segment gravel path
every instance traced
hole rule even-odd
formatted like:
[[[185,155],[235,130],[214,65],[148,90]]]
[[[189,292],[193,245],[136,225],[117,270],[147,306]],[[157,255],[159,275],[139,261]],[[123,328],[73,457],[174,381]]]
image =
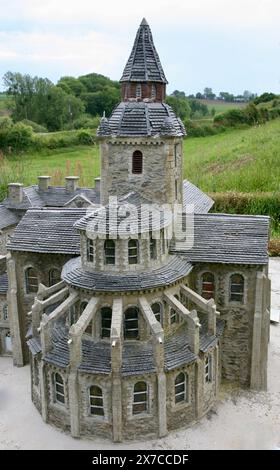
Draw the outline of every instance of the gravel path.
[[[235,389],[223,388],[217,407],[193,427],[171,433],[164,439],[118,444],[99,439],[94,441],[76,440],[62,433],[42,422],[41,417],[32,404],[30,398],[29,367],[19,368],[13,368],[11,358],[0,358],[0,450],[8,449],[153,449],[280,449],[280,325],[271,325],[271,338],[269,350],[268,392],[262,392],[240,391]],[[272,304],[274,308],[280,309],[280,258],[273,258],[270,263],[270,270],[272,281]]]

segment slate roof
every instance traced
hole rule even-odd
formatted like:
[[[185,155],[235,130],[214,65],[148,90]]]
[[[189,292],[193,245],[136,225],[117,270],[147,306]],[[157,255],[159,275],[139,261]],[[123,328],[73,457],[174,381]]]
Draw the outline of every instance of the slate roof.
[[[166,337],[164,345],[165,359],[165,370],[168,371],[185,364],[194,362],[198,358],[195,354],[190,351],[189,346],[187,342],[187,325],[183,325],[183,327],[178,331],[176,333]]]
[[[26,210],[33,207],[35,208],[50,207],[62,207],[65,205],[77,195],[82,195],[95,204],[99,204],[100,198],[100,194],[95,189],[87,188],[78,188],[73,192],[68,192],[65,187],[59,187],[51,186],[45,191],[39,191],[37,184],[23,189],[24,194],[22,203],[18,204],[13,203],[7,198],[3,201],[2,205],[7,209],[15,209]]]
[[[104,124],[100,125],[97,131],[97,135],[101,137],[108,137],[111,130],[111,135],[119,137],[148,136],[160,136],[181,137],[187,134],[181,119],[177,117],[171,107],[165,103],[160,103],[128,101],[129,102],[121,102],[113,111],[109,121],[109,126]],[[168,117],[168,128],[166,121]]]
[[[184,255],[187,260],[193,263],[197,262],[230,264],[247,264],[260,265],[268,263],[269,220],[269,217],[263,216],[255,216],[216,214],[194,214],[194,246],[190,249],[185,249],[182,243],[171,246],[171,253]],[[191,239],[190,232],[187,238]]]
[[[183,184],[183,203],[184,209],[187,204],[194,204],[194,213],[198,214],[201,213],[208,213],[211,208],[214,204],[214,202],[208,195],[203,192],[196,186],[190,182],[184,179]]]
[[[150,27],[145,19],[143,19],[137,32],[134,44],[132,50],[120,81],[123,82],[143,82],[150,81],[155,82],[168,83],[165,76],[158,54],[155,48]]]
[[[125,341],[123,344],[122,363],[121,374],[124,376],[134,376],[156,372],[156,367],[153,350],[153,342],[149,341],[145,342],[141,341]],[[100,341],[98,342],[82,338],[82,361],[78,368],[82,372],[94,374],[111,374],[111,349],[110,342]],[[168,371],[186,364],[190,364],[196,360],[197,356],[190,351],[186,340],[187,336],[186,326],[184,326],[179,333],[166,338],[164,346],[165,356],[165,370]],[[69,347],[67,343],[69,336],[68,329],[59,325],[55,325],[52,338],[53,342],[53,349],[45,355],[44,361],[65,368],[69,366]],[[31,338],[27,343],[33,355],[41,351],[41,345],[39,340],[35,338]]]
[[[0,204],[0,230],[2,230],[11,226],[15,225],[19,222],[20,218],[20,215],[4,206],[3,204]]]
[[[74,223],[86,214],[86,209],[81,208],[77,209],[32,209],[27,212],[16,228],[7,246],[12,251],[21,251],[45,253],[60,253],[76,255],[80,253],[80,235],[74,228]]]
[[[7,294],[8,290],[8,278],[7,273],[3,273],[5,274],[0,275],[0,295],[3,294]]]
[[[165,265],[142,272],[125,273],[117,272],[115,273],[103,271],[97,271],[91,272],[83,270],[81,264],[81,258],[73,258],[64,265],[61,277],[65,282],[75,287],[97,292],[110,291],[136,291],[164,286],[175,282],[183,277],[188,275],[192,268],[191,263],[178,256],[171,256]]]
[[[89,208],[86,215],[75,223],[75,228],[91,233],[112,235],[114,233],[118,233],[119,236],[129,236],[132,234],[136,234],[159,230],[171,224],[172,222],[172,215],[166,211],[161,210],[159,205],[158,210],[155,204],[151,205],[151,202],[136,192],[132,191],[126,195],[117,199],[117,203],[112,214],[113,205],[94,208]],[[129,225],[125,223],[127,221]]]

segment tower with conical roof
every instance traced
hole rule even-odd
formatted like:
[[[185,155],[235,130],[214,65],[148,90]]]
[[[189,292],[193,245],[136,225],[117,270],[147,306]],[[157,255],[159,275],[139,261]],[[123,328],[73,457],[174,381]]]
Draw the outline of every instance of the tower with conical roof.
[[[101,203],[106,204],[110,196],[123,196],[132,190],[138,192],[152,202],[161,203],[182,202],[182,138],[185,134],[185,127],[170,106],[165,103],[166,87],[167,81],[158,54],[154,45],[152,34],[147,21],[143,19],[138,29],[133,47],[120,81],[122,85],[122,101],[114,110],[109,119],[102,118],[97,134],[100,139],[101,157]]]

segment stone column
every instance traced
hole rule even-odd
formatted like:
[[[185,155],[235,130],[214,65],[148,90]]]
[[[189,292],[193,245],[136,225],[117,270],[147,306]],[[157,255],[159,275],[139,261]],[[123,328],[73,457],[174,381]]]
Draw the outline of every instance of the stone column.
[[[113,442],[122,442],[122,394],[121,379],[119,373],[112,373],[112,407],[113,429]]]
[[[41,407],[41,412],[43,421],[46,422],[48,421],[48,395],[46,379],[45,373],[46,373],[45,369],[45,365],[43,361],[44,360],[41,360],[39,366],[40,387]]]
[[[167,432],[167,420],[166,405],[167,407],[166,400],[166,395],[167,391],[166,382],[166,377],[164,371],[157,372],[158,397],[158,405],[159,427],[159,437],[163,437],[166,436]]]
[[[203,394],[204,368],[204,364],[203,360],[199,359],[196,364],[195,369],[195,410],[196,418],[200,418],[203,414]]]
[[[251,369],[251,373],[250,386],[252,389],[261,390],[263,386],[261,378],[261,352],[262,330],[263,303],[264,285],[264,276],[262,272],[257,272],[256,283],[255,304],[255,308],[253,326],[252,348]]]
[[[7,267],[9,286],[8,297],[9,319],[13,348],[13,362],[15,366],[24,366],[24,355],[23,344],[21,336],[21,331],[19,315],[17,297],[18,292],[17,287],[16,269],[15,260],[12,258],[11,253],[8,253],[7,258]]]
[[[113,438],[114,442],[122,442],[122,392],[120,371],[122,366],[122,335],[123,313],[123,301],[121,297],[113,300],[112,314],[111,333],[110,337],[111,341],[111,350],[112,388],[112,410],[113,432]]]
[[[69,404],[70,413],[71,435],[76,438],[80,437],[80,415],[79,396],[78,383],[77,368],[74,366],[69,375],[68,382]]]

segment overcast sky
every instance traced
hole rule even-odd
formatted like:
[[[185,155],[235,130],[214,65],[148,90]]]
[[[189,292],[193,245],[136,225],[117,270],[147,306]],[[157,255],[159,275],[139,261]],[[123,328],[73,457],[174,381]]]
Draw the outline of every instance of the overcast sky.
[[[215,92],[226,91],[241,93],[246,89],[260,94],[264,91],[280,92],[280,0],[142,0],[136,1],[124,0],[16,0],[0,0],[0,77],[8,70],[48,77],[55,83],[62,75],[78,76],[92,72],[102,73],[117,81],[121,75],[132,46],[139,23],[145,16],[151,27],[155,43],[169,83],[168,93],[175,89],[184,90],[188,94],[203,90],[205,86],[211,86]]]

